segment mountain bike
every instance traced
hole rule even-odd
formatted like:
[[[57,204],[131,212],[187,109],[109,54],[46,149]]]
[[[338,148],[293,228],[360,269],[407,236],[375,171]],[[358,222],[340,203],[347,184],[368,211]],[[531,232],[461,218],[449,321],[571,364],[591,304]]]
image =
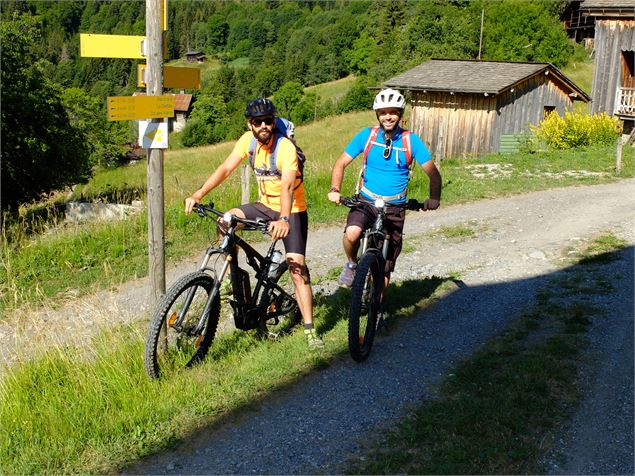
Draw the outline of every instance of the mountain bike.
[[[281,251],[275,248],[278,241],[272,241],[264,257],[236,233],[239,227],[246,231],[257,231],[268,235],[268,222],[261,219],[249,220],[215,209],[213,204],[206,205],[198,204],[193,209],[199,216],[215,220],[223,235],[219,246],[210,244],[197,270],[181,277],[169,288],[156,307],[149,325],[145,348],[144,362],[146,371],[151,378],[158,378],[162,375],[190,367],[205,357],[214,339],[219,320],[221,301],[221,284],[228,274],[231,284],[231,292],[228,301],[232,309],[235,328],[245,331],[256,329],[259,336],[276,338],[288,333],[301,319],[299,308],[294,294],[284,289],[280,280],[289,269]],[[250,274],[240,266],[238,252],[240,248],[244,253],[244,262],[253,270],[255,282],[252,289]]]
[[[356,197],[340,197],[340,204],[350,208],[354,208],[363,204],[370,205],[376,208],[377,214],[375,221],[363,231],[359,249],[355,275],[351,288],[352,293],[348,316],[348,345],[350,354],[355,361],[362,362],[367,359],[371,351],[377,328],[385,280],[385,267],[390,237],[387,233],[386,224],[386,209],[388,205],[382,199],[378,199],[373,202]],[[407,210],[420,210],[424,208],[424,204],[412,199],[405,204]]]

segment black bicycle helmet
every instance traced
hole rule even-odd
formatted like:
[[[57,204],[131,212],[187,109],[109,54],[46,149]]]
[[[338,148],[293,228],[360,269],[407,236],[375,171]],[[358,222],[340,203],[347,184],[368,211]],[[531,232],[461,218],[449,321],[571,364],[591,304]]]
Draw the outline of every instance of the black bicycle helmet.
[[[254,118],[266,116],[274,116],[277,112],[275,107],[272,101],[268,99],[264,98],[256,98],[247,104],[245,113],[245,117],[250,118]]]

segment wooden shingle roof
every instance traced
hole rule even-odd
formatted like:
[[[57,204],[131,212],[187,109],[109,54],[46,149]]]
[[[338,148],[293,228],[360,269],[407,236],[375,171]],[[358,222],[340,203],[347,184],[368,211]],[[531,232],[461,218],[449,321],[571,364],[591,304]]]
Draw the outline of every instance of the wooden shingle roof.
[[[635,18],[635,0],[585,0],[580,4],[580,9],[585,15],[597,17],[605,17],[609,18],[613,17],[620,18]]]
[[[627,8],[635,8],[635,0],[584,0],[579,7],[584,9],[589,8],[608,8],[612,9]]]
[[[490,61],[438,59],[433,59],[386,81],[385,86],[406,90],[435,91],[496,95],[511,88],[529,78],[538,74],[552,74],[570,89],[570,93],[582,100],[590,100],[589,96],[585,93],[556,68],[549,63],[530,63]]]
[[[189,110],[192,98],[192,94],[184,94],[180,93],[175,95],[175,105],[174,110],[180,112],[186,112]]]

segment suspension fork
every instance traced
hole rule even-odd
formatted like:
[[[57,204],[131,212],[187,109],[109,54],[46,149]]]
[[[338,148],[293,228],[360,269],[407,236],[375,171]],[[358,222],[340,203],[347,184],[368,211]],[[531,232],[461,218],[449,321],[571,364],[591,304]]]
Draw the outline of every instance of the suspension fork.
[[[199,333],[205,325],[205,317],[211,309],[212,304],[219,292],[220,284],[226,273],[232,260],[232,255],[228,253],[226,256],[220,271],[217,277],[217,281],[212,289],[208,298],[204,309],[194,330],[194,334]],[[184,319],[188,311],[194,297],[196,290],[196,286],[188,291],[184,305],[180,311],[173,325],[175,328],[179,329],[180,325]],[[206,269],[213,252],[213,248],[209,247],[199,267],[199,271]]]

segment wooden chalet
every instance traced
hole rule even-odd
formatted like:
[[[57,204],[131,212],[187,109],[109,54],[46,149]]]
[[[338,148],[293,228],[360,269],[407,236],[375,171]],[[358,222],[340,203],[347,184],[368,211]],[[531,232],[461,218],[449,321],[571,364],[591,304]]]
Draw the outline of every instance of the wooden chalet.
[[[581,5],[581,9],[586,15],[595,19],[595,38],[594,42],[595,58],[595,70],[593,78],[591,112],[596,113],[605,112],[610,115],[617,116],[625,120],[625,132],[628,127],[627,122],[632,123],[635,118],[635,0],[585,0]]]
[[[385,85],[409,93],[411,100],[410,129],[421,137],[437,160],[466,154],[473,155],[500,151],[502,138],[528,131],[528,124],[537,124],[552,110],[562,115],[567,111],[571,111],[574,100],[589,101],[590,97],[555,67],[548,63],[525,63],[490,61],[433,59],[386,81]]]
[[[206,58],[205,54],[203,52],[197,51],[189,51],[185,53],[185,57],[187,62],[196,63],[201,63],[205,62]]]
[[[561,16],[565,30],[570,38],[574,39],[577,42],[584,42],[586,48],[589,48],[593,44],[594,28],[594,19],[588,15],[584,14],[581,8],[582,0],[574,0],[569,2]]]
[[[172,131],[178,132],[184,129],[191,111],[192,99],[192,94],[179,93],[174,95],[175,97],[175,113],[174,118],[170,118],[169,129]]]

